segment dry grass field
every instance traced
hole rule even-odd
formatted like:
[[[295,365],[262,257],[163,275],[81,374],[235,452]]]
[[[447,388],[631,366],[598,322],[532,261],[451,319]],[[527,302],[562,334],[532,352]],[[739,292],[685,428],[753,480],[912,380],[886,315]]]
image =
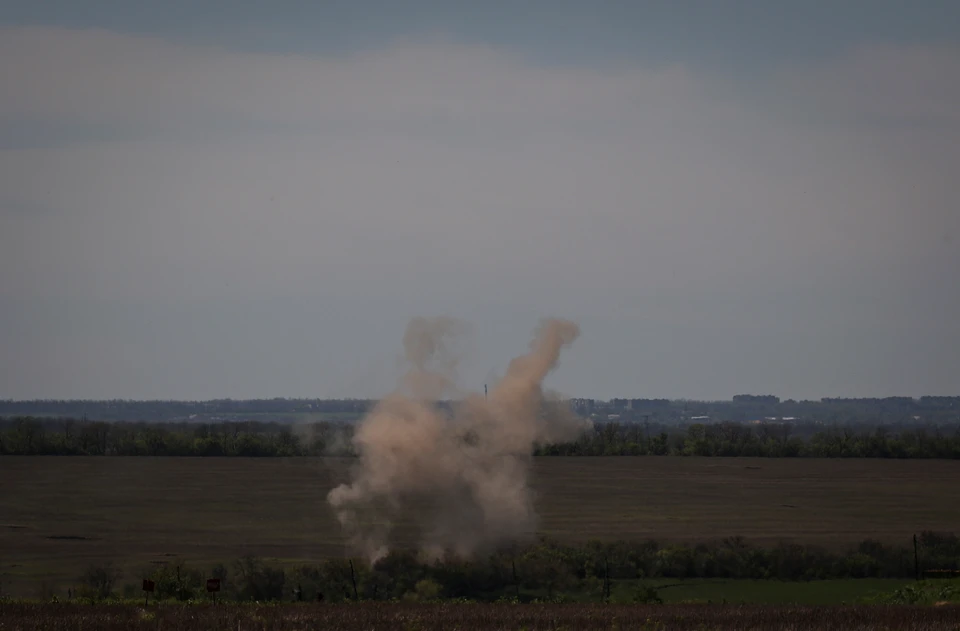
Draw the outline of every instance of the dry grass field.
[[[292,563],[344,554],[342,534],[325,501],[327,491],[346,477],[348,461],[336,459],[13,457],[0,457],[0,584],[6,591],[45,580],[61,585],[73,582],[84,565],[111,560],[129,572],[178,557],[195,564],[226,562],[248,553]],[[736,535],[764,543],[792,540],[837,547],[869,537],[908,545],[911,534],[923,530],[960,531],[960,461],[939,461],[742,459],[604,457],[600,458],[540,458],[535,461],[533,483],[543,534],[564,540],[617,539],[701,540]],[[409,524],[399,524],[400,540],[412,541],[416,533]]]
[[[370,604],[356,605],[209,606],[61,605],[0,604],[0,626],[23,631],[100,629],[104,631],[136,629],[159,629],[248,631],[325,629],[331,631],[365,631],[388,630],[425,631],[457,629],[475,631],[498,630],[555,631],[611,631],[617,629],[635,629],[641,631],[723,630],[862,631],[899,630],[926,631],[960,628],[960,607],[905,607],[870,606],[838,607],[681,605],[641,606],[581,605],[425,605]]]

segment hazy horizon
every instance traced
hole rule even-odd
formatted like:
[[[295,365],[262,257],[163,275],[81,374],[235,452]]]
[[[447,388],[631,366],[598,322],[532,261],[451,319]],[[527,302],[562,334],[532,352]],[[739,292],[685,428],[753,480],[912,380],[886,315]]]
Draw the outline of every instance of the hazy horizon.
[[[725,400],[741,392],[803,398],[956,395],[960,378],[960,206],[960,30],[960,2],[882,0],[776,5],[750,0],[721,3],[440,3],[433,1],[326,3],[183,2],[138,6],[99,0],[12,1],[0,11],[0,399],[381,398],[397,382],[404,327],[416,316],[451,316],[469,322],[458,385],[479,392],[522,353],[541,317],[569,318],[582,332],[545,385],[571,397]]]
[[[892,394],[875,397],[855,397],[842,395],[804,399],[781,396],[775,393],[740,392],[723,398],[710,399],[689,397],[639,397],[627,395],[617,395],[607,398],[603,398],[567,393],[560,393],[563,398],[571,400],[582,399],[599,401],[626,400],[667,400],[671,402],[710,403],[727,403],[732,402],[733,397],[741,395],[760,396],[774,396],[779,398],[781,403],[793,401],[799,403],[819,403],[824,399],[838,398],[843,399],[875,399],[909,397],[918,402],[923,396],[938,397],[960,397],[960,394],[940,393],[917,395]],[[28,399],[0,399],[0,401],[12,403],[36,403],[48,401],[61,401],[85,403],[117,401],[151,403],[200,403],[216,401],[271,401],[277,399],[283,399],[292,401],[329,400],[340,400],[375,401],[383,397],[355,397],[329,398],[307,396],[297,397],[275,397],[264,396],[239,399],[229,397],[215,397],[207,399],[174,399],[170,398],[144,399],[117,398],[113,399],[65,399],[52,397]],[[450,396],[438,398],[437,401],[453,401],[483,392],[483,387],[462,391],[460,396]]]

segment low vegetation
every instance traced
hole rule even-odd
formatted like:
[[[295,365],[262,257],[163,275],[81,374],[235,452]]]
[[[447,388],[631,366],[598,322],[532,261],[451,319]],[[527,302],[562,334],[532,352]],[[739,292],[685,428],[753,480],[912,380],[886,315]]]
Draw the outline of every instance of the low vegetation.
[[[281,566],[249,555],[228,565],[218,564],[204,571],[181,560],[128,572],[121,587],[121,572],[112,565],[90,565],[65,595],[90,601],[137,597],[144,579],[151,581],[154,600],[198,601],[206,597],[206,578],[219,578],[220,599],[235,601],[322,601],[483,602],[605,602],[662,603],[666,590],[698,581],[734,580],[748,588],[762,581],[777,581],[783,584],[838,579],[916,578],[922,549],[923,566],[960,572],[960,538],[952,534],[921,533],[915,559],[911,550],[868,540],[843,552],[832,552],[815,546],[794,544],[760,547],[738,537],[693,545],[592,541],[578,546],[548,541],[510,549],[470,561],[458,559],[424,560],[413,551],[395,550],[371,565],[349,559],[329,559],[318,563]],[[941,591],[926,592],[913,585],[891,595],[886,602],[911,604],[951,600],[956,585],[950,581],[930,582]]]

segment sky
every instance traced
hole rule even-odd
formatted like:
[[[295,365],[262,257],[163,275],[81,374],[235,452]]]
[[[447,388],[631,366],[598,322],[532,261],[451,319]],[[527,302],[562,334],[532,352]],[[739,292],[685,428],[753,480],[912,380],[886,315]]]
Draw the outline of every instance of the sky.
[[[773,394],[786,398],[959,394],[960,357],[960,3],[871,1],[440,2],[431,0],[326,2],[6,0],[0,11],[0,398],[173,399],[384,396],[396,382],[404,327],[413,316],[453,316],[469,322],[459,375],[463,389],[480,390],[523,352],[541,317],[576,320],[583,331],[546,385],[569,396],[727,399],[738,393]]]

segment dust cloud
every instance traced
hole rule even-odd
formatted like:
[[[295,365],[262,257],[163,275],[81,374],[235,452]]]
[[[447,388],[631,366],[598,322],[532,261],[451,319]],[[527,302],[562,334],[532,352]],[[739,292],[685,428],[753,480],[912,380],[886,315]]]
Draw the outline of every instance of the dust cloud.
[[[387,553],[398,534],[393,522],[403,517],[405,529],[412,522],[417,532],[403,531],[404,540],[418,539],[421,552],[434,559],[449,553],[465,558],[532,535],[537,523],[528,482],[534,445],[575,438],[586,424],[541,387],[543,379],[557,366],[561,351],[579,336],[579,328],[573,321],[544,319],[536,330],[528,352],[511,360],[503,377],[485,394],[457,392],[455,340],[465,329],[461,322],[447,318],[417,318],[410,322],[404,336],[405,370],[396,390],[386,397],[358,425],[353,440],[359,459],[350,483],[334,488],[327,496],[355,551],[374,561]],[[453,401],[448,407],[438,404],[446,396]]]

